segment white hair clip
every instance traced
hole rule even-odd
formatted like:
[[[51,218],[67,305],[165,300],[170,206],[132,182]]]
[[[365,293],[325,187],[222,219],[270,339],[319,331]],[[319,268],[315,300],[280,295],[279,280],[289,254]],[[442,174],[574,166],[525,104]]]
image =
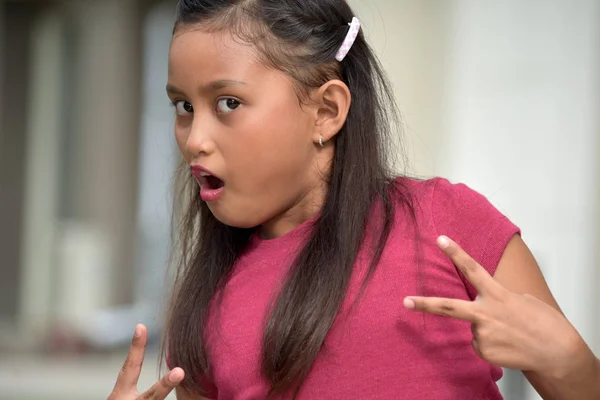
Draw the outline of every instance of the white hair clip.
[[[354,16],[351,23],[347,24],[351,26],[344,41],[337,53],[335,57],[337,61],[342,62],[352,47],[359,33],[361,26],[360,20]]]

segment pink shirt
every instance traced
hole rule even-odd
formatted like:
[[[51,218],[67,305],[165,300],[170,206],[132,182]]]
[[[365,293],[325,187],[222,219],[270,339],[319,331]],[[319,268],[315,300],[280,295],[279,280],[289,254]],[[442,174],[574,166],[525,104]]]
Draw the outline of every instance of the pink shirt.
[[[443,233],[455,240],[493,275],[508,241],[520,231],[481,195],[461,184],[454,185],[443,179],[416,181],[403,178],[415,198],[418,233],[403,208],[398,207],[392,232],[380,263],[366,291],[353,309],[349,307],[360,286],[361,278],[368,265],[364,257],[359,256],[345,303],[326,339],[324,347],[313,366],[299,394],[299,399],[384,399],[437,400],[502,399],[495,382],[502,376],[502,370],[478,358],[471,346],[472,335],[469,324],[463,321],[404,310],[402,302],[406,295],[421,295],[473,300],[477,292],[463,278],[452,263],[436,246],[436,238]],[[233,275],[225,290],[218,326],[215,321],[209,322],[208,350],[212,364],[211,376],[203,379],[213,399],[234,400],[265,399],[269,388],[260,371],[261,344],[267,304],[284,276],[292,255],[310,231],[310,221],[282,237],[271,240],[261,240],[258,235],[254,236],[247,250],[236,263]]]

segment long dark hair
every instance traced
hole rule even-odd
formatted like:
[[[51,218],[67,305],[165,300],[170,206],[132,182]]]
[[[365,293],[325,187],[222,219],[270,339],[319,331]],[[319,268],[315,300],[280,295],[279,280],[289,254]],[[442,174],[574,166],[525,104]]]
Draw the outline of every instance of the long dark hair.
[[[399,125],[393,92],[378,61],[361,32],[347,57],[340,63],[335,60],[335,55],[347,34],[354,13],[344,0],[179,0],[175,31],[186,25],[200,24],[205,29],[230,30],[238,39],[255,46],[263,62],[288,74],[295,81],[300,100],[312,88],[317,88],[331,79],[341,79],[348,85],[353,97],[346,123],[335,139],[335,153],[330,173],[327,177],[328,192],[319,216],[313,225],[311,235],[293,263],[266,324],[263,342],[262,370],[271,387],[271,395],[296,394],[317,356],[345,298],[354,263],[363,242],[366,224],[377,202],[381,215],[372,247],[372,259],[365,283],[375,270],[392,227],[395,206],[399,204],[413,212],[409,192],[397,181],[393,181],[389,148],[393,142],[391,135]],[[182,367],[186,372],[185,388],[202,393],[194,378],[210,375],[205,339],[203,332],[212,301],[226,284],[237,258],[245,248],[254,230],[227,226],[218,221],[200,199],[196,183],[188,179],[186,208],[181,220],[177,276],[165,334],[163,353],[168,353],[170,364]]]

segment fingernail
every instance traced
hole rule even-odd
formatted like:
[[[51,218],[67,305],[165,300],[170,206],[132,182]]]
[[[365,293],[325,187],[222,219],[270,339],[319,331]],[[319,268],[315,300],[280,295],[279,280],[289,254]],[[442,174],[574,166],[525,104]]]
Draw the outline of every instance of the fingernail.
[[[180,379],[179,375],[180,375],[178,370],[173,370],[175,371],[171,371],[169,375],[169,381],[173,383],[177,383]]]
[[[135,337],[137,338],[141,336],[142,329],[141,325],[137,324],[135,329],[134,336]]]
[[[408,298],[405,298],[403,302],[404,307],[409,310],[411,310],[415,309],[415,304],[413,300]]]
[[[437,241],[438,245],[443,249],[444,249],[450,246],[450,241],[448,237],[444,236],[440,236]]]

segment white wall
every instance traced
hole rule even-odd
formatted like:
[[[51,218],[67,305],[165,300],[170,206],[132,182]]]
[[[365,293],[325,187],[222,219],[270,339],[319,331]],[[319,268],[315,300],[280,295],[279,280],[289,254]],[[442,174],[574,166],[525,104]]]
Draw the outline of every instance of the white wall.
[[[600,82],[600,4],[596,1],[552,2],[531,0],[524,1],[484,2],[466,1],[458,2],[452,35],[455,39],[450,66],[447,105],[448,152],[438,153],[449,176],[467,182],[483,192],[522,228],[524,237],[534,252],[559,303],[566,314],[588,342],[598,351],[595,333],[599,319],[596,305],[600,300],[594,289],[600,281],[595,271],[598,228],[598,138],[600,129],[597,116]]]
[[[600,3],[594,0],[569,2],[515,1],[498,2],[463,1],[458,3],[453,34],[455,38],[447,96],[449,151],[439,153],[451,177],[468,181],[485,193],[524,229],[524,236],[537,254],[553,291],[569,316],[585,335],[591,338],[593,329],[592,310],[581,303],[591,301],[594,266],[594,236],[597,232],[598,208],[596,193],[600,180],[598,174],[598,139],[600,127],[597,115],[600,83]]]

